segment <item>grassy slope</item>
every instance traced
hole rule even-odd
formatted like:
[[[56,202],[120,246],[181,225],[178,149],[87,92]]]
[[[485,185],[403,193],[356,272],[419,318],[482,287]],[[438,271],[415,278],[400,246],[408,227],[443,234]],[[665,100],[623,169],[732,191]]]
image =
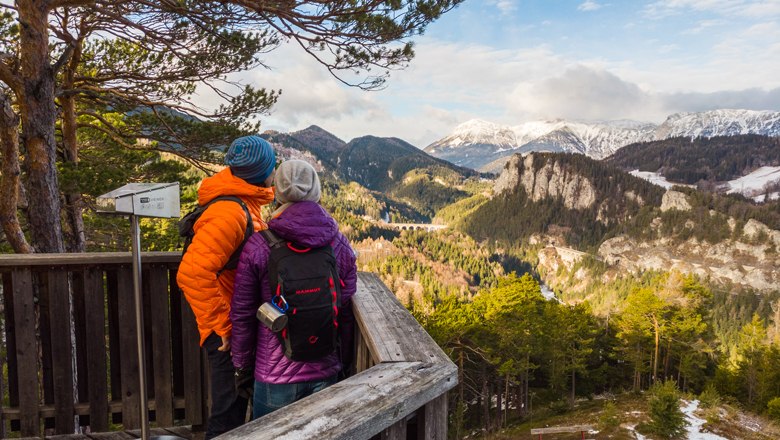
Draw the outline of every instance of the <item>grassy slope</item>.
[[[587,424],[595,426],[600,431],[596,434],[586,434],[586,438],[625,440],[632,440],[636,438],[631,428],[640,423],[648,421],[646,401],[643,396],[632,394],[623,394],[613,399],[621,425],[607,429],[599,429],[599,421],[603,413],[604,407],[608,401],[604,399],[578,402],[574,410],[563,414],[554,414],[546,409],[536,411],[535,415],[529,420],[506,429],[499,433],[481,437],[470,437],[488,440],[524,440],[532,438],[529,431],[533,428]],[[730,439],[770,440],[780,438],[780,425],[770,421],[763,417],[745,413],[730,405],[723,404],[709,412],[719,415],[703,426],[708,431]],[[564,434],[544,434],[543,440],[568,440],[579,438],[579,433],[568,433]],[[700,409],[695,413],[698,417],[707,418],[707,410]]]

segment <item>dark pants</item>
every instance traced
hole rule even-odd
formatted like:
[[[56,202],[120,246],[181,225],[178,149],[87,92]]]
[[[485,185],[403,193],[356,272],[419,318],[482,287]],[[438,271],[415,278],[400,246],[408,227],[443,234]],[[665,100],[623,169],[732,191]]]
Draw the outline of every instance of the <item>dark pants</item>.
[[[318,381],[305,382],[286,384],[271,384],[255,381],[253,401],[253,419],[256,419],[319,391],[335,383],[337,379],[337,375],[332,377]]]
[[[247,410],[247,399],[238,396],[235,389],[234,370],[229,351],[224,352],[217,350],[222,344],[221,337],[213,332],[205,341],[203,345],[207,352],[209,361],[211,388],[211,412],[208,422],[205,438],[207,440],[224,433],[244,424]]]

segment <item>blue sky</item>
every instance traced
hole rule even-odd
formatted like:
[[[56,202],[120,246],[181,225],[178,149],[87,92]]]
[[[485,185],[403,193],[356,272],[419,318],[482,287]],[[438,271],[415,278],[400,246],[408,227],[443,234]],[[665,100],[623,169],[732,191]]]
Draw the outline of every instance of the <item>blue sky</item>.
[[[560,118],[583,120],[632,119],[660,123],[671,113],[722,108],[747,108],[761,110],[780,110],[780,0],[675,0],[641,1],[468,0],[430,26],[423,36],[414,38],[416,57],[406,70],[393,72],[384,91],[368,92],[343,86],[298,49],[285,46],[269,54],[265,60],[268,68],[241,74],[241,81],[281,90],[283,95],[271,115],[262,117],[264,128],[291,131],[317,124],[347,141],[366,134],[399,137],[421,148],[449,133],[457,124],[476,118],[513,126],[531,120]]]

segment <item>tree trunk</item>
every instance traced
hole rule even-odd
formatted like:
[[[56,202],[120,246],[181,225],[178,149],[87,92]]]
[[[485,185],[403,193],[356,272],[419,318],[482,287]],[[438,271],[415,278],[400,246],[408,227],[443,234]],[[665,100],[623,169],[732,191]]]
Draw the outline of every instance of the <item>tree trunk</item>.
[[[655,336],[655,348],[653,362],[653,369],[652,382],[654,385],[657,381],[658,364],[659,350],[659,337],[660,333],[659,324],[657,319],[654,315],[653,319]]]
[[[484,371],[482,383],[483,409],[483,425],[486,432],[490,432],[490,397],[488,383],[486,375],[488,373]]]
[[[10,98],[6,93],[0,93],[0,142],[2,146],[2,180],[0,180],[0,223],[9,242],[16,253],[32,253],[33,249],[27,242],[18,219],[18,204],[21,172],[19,162],[19,138],[18,134],[19,118],[11,107]]]
[[[571,390],[570,401],[570,405],[573,409],[575,402],[576,379],[576,374],[575,370],[572,370],[571,375]]]
[[[20,100],[22,129],[25,154],[24,168],[27,175],[28,199],[29,204],[28,217],[33,245],[36,251],[53,253],[64,251],[60,218],[60,207],[59,190],[56,168],[56,142],[55,138],[56,108],[54,100],[55,90],[55,71],[49,60],[48,15],[50,4],[44,0],[17,1],[20,24],[21,79],[22,87]]]
[[[78,191],[70,191],[65,196],[66,207],[70,235],[69,233],[68,248],[69,252],[84,252],[86,247],[84,226],[82,213],[83,209],[83,201],[82,194]],[[65,161],[73,163],[77,166],[79,161],[78,154],[76,108],[75,98],[71,95],[60,98],[62,110],[62,135]],[[80,46],[82,42],[78,42],[65,75],[65,89],[73,88],[75,70],[80,62],[81,54]]]
[[[506,426],[510,407],[510,377],[507,372],[505,379],[505,409],[503,413],[503,425]]]
[[[670,363],[671,353],[671,338],[668,338],[666,352],[664,358],[664,379],[668,378],[669,374]]]
[[[497,380],[496,389],[497,406],[496,410],[495,425],[495,429],[499,430],[503,427],[502,423],[503,419],[503,404],[504,406],[503,398],[503,394],[501,390],[501,381],[500,376]]]

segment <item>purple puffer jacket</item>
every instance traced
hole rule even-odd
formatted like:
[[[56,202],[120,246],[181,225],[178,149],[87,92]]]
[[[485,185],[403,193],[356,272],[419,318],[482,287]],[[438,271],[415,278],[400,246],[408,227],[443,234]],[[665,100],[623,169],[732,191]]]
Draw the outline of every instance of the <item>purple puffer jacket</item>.
[[[259,383],[286,384],[321,380],[336,375],[342,368],[339,356],[335,353],[315,362],[296,362],[285,357],[279,339],[256,318],[256,312],[261,303],[270,301],[272,296],[267,274],[267,266],[271,250],[266,241],[259,233],[255,233],[247,242],[241,255],[236,274],[230,314],[233,326],[231,341],[232,360],[235,368],[250,368],[254,363],[254,377]],[[351,299],[356,290],[357,274],[355,254],[345,236],[339,232],[337,223],[319,204],[312,202],[298,202],[291,205],[278,216],[268,222],[269,228],[282,238],[306,247],[320,247],[330,244],[336,258],[339,275],[344,284],[342,291],[342,306],[339,311],[339,327],[341,343],[341,355],[345,364],[352,360],[354,318],[351,306]]]

